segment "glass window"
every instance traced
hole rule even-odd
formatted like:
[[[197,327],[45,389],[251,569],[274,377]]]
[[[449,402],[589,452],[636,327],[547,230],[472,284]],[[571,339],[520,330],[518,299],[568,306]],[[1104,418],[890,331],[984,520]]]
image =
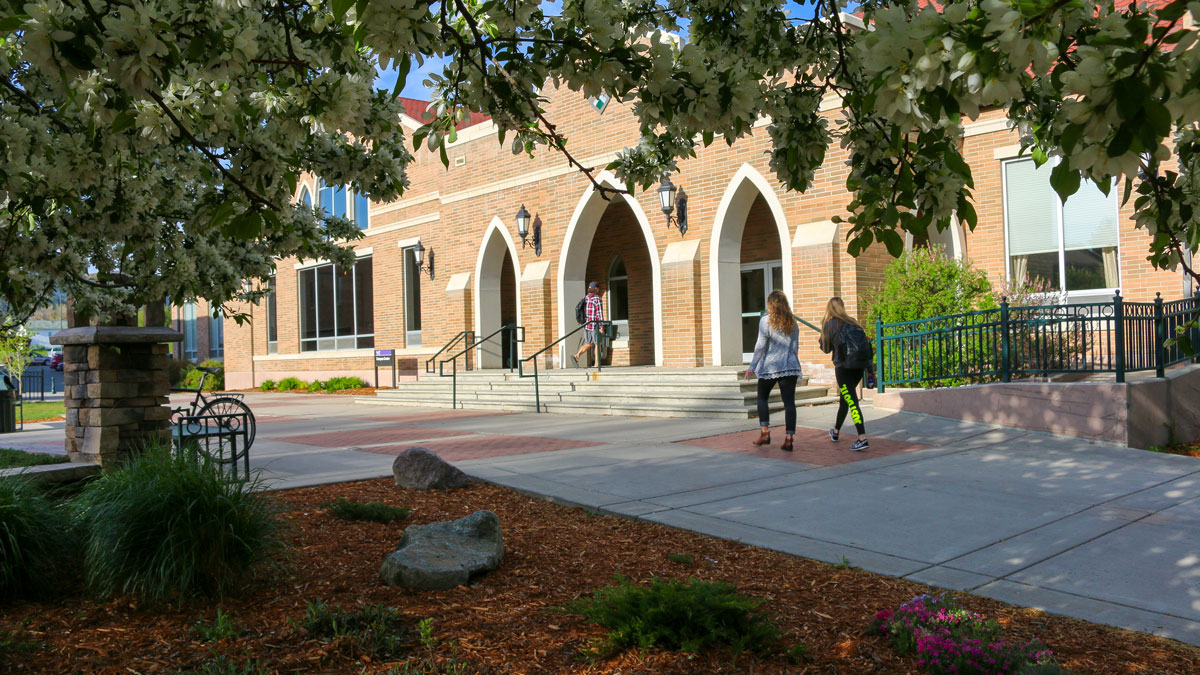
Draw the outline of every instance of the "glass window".
[[[223,313],[219,307],[210,319],[209,324],[209,358],[223,359]]]
[[[275,284],[275,277],[272,277],[270,283],[270,289],[266,296],[267,318],[267,350],[269,354],[277,353],[278,349],[278,335],[277,306]]]
[[[420,273],[415,261],[414,248],[404,248],[405,310],[406,334],[406,347],[416,347],[421,345],[421,311],[420,288]]]
[[[1018,284],[1030,283],[1044,286],[1051,290],[1072,292],[1116,289],[1119,285],[1118,246],[1119,227],[1116,189],[1111,189],[1107,196],[1091,181],[1083,181],[1078,192],[1063,203],[1049,184],[1054,161],[1037,168],[1032,160],[1016,160],[1004,164],[1006,226],[1008,249],[1009,279]]]
[[[353,269],[344,271],[339,267],[329,264],[299,271],[300,293],[301,351],[368,348],[373,346],[373,286],[371,282],[371,257],[359,259]]]
[[[608,288],[608,299],[607,304],[609,312],[609,319],[616,324],[628,324],[629,315],[628,274],[623,258],[617,257],[610,267],[607,284]],[[628,330],[624,327],[620,327],[617,332],[618,336],[628,336]]]
[[[300,195],[299,202],[303,205],[307,207],[312,207],[312,200],[311,196],[307,187],[303,187]]]
[[[366,196],[360,193],[354,193],[354,221],[360,229],[367,229],[369,226],[369,201]]]
[[[189,360],[194,361],[197,359],[198,351],[196,317],[196,303],[190,302],[183,305],[184,345],[184,357]]]

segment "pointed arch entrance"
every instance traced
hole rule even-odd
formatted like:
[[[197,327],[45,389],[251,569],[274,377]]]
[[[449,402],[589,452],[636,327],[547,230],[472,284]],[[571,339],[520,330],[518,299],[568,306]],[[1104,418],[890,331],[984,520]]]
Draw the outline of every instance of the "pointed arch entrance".
[[[627,294],[627,327],[614,345],[612,360],[615,364],[662,365],[663,353],[662,334],[661,265],[653,232],[639,202],[625,195],[617,195],[606,201],[594,187],[590,187],[580,200],[569,223],[559,263],[556,285],[558,304],[557,328],[559,337],[576,328],[574,309],[577,301],[586,294],[587,281],[597,281],[604,285],[606,318],[611,318],[614,307],[608,282],[615,258],[621,259],[625,274],[621,275]],[[579,346],[569,339],[560,352],[560,364],[571,365],[569,356]],[[599,181],[617,188],[623,187],[608,171],[597,176]]]
[[[793,288],[790,233],[782,207],[770,183],[750,165],[743,164],[730,182],[719,205],[711,239],[710,264],[710,288],[713,360],[714,365],[733,365],[745,363],[747,341],[752,349],[752,334],[756,330],[758,305],[765,307],[765,294],[776,287],[792,298]]]
[[[520,294],[517,285],[518,274],[516,250],[514,243],[506,227],[498,217],[494,217],[484,235],[475,267],[474,308],[476,338],[483,338],[507,324],[520,322]],[[506,341],[493,340],[481,347],[478,353],[479,367],[484,368],[510,367],[514,348],[519,359],[520,343],[514,345],[507,341],[512,337],[505,335]]]

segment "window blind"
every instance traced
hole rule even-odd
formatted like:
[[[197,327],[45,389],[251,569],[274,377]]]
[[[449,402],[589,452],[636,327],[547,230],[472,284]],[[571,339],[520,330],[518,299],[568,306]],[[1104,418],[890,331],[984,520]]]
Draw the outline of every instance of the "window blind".
[[[1050,184],[1051,167],[1049,162],[1038,169],[1032,160],[1005,163],[1005,184],[1010,255],[1016,256],[1059,251],[1059,230],[1057,221],[1058,199]]]
[[[1093,182],[1085,181],[1076,194],[1071,196],[1063,205],[1063,225],[1064,249],[1071,250],[1113,247],[1118,246],[1118,222],[1117,189],[1112,189],[1107,197]]]

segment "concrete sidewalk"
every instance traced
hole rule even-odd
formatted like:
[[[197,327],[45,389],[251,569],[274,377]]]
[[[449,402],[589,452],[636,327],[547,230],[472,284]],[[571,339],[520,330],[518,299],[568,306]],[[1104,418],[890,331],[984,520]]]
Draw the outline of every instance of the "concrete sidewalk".
[[[412,444],[430,447],[475,477],[559,502],[664,524],[833,563],[845,561],[860,568],[1200,645],[1200,460],[980,424],[865,408],[867,427],[878,448],[861,454],[849,452],[850,433],[836,447],[819,431],[799,430],[797,450],[790,455],[777,450],[749,450],[756,421],[505,414],[355,405],[342,396],[248,395],[260,423],[251,461],[274,488],[388,476],[393,456]],[[0,447],[61,445],[61,422],[19,434],[0,435]],[[830,426],[833,407],[801,408],[798,424],[820,430]]]

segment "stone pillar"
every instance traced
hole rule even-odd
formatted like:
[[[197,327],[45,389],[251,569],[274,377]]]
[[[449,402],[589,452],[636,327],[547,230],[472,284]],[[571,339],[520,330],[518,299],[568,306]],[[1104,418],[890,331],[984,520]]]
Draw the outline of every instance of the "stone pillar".
[[[50,337],[50,342],[64,346],[64,389],[66,408],[66,448],[71,460],[112,466],[126,454],[152,442],[170,443],[169,408],[168,343],[182,341],[181,333],[165,327],[98,326],[70,328]]]

